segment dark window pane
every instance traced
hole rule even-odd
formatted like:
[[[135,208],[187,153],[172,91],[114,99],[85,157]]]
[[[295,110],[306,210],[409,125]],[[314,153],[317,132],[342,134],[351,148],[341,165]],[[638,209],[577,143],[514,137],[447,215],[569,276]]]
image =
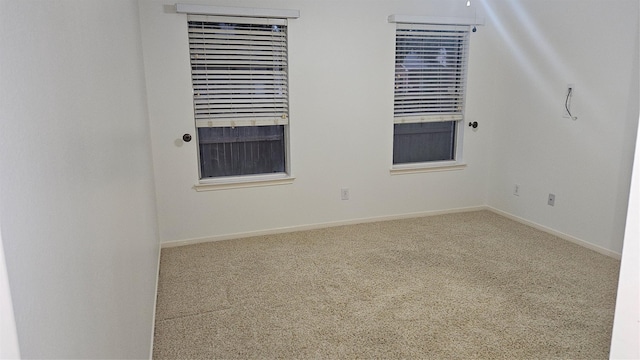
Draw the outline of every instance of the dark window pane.
[[[198,128],[198,137],[200,153],[201,178],[276,173],[285,171],[284,134],[284,126],[251,126],[247,127],[220,127]]]
[[[399,124],[394,124],[394,137],[393,164],[414,163],[434,161],[451,160],[455,159],[455,121],[449,121],[447,122],[431,122],[421,123]]]

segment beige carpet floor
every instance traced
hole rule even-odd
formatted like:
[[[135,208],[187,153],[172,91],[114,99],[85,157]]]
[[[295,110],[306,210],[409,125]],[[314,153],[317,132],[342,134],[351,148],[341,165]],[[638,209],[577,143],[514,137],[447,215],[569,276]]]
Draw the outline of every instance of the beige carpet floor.
[[[523,359],[539,358],[604,359],[608,357],[619,267],[618,261],[487,211],[481,211],[402,220],[372,223],[162,249],[153,355],[155,359],[272,359],[340,358]]]

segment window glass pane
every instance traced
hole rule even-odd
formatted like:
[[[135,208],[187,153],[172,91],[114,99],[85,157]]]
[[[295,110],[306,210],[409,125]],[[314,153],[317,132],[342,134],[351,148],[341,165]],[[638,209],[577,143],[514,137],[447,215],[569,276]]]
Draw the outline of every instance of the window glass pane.
[[[464,107],[468,51],[469,25],[419,24],[397,24],[396,33],[394,107],[394,137],[393,164],[420,163],[439,161],[456,160],[457,136],[456,131],[464,131],[456,125],[464,119]]]
[[[201,170],[201,178],[274,173],[285,171],[284,125],[278,126],[267,126],[225,127],[214,127],[198,128],[198,134]]]
[[[192,74],[195,119],[197,128],[201,179],[217,177],[280,173],[286,170],[285,147],[285,127],[288,123],[287,34],[286,19],[243,18],[193,15],[188,15],[189,50]]]
[[[455,160],[455,137],[456,121],[449,121],[447,122],[411,123],[407,124],[394,124],[394,137],[393,160],[393,164],[414,163],[433,161]]]

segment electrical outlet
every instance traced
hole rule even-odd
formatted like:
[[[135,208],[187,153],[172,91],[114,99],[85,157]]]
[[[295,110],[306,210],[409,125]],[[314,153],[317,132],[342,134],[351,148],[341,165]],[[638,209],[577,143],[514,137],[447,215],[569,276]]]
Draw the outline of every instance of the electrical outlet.
[[[550,193],[548,196],[548,205],[550,206],[554,206],[555,202],[555,194]]]
[[[342,188],[341,191],[341,200],[349,200],[350,195],[349,190],[348,188]]]
[[[518,196],[519,196],[520,192],[520,188],[519,184],[515,184],[514,186],[513,195]]]

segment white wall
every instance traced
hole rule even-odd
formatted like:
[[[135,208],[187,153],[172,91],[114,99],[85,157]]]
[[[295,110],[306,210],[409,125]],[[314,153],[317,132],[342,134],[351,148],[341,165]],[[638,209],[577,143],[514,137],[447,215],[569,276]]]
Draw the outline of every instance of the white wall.
[[[483,205],[486,201],[486,152],[488,135],[481,122],[477,131],[464,131],[464,157],[469,166],[465,170],[391,176],[395,25],[386,22],[390,14],[461,16],[473,16],[473,9],[465,8],[465,1],[357,1],[232,0],[204,1],[196,3],[229,6],[300,9],[301,18],[289,22],[291,167],[296,178],[294,184],[256,188],[197,192],[192,188],[198,179],[197,146],[195,142],[183,143],[179,140],[184,133],[194,133],[190,75],[185,14],[174,14],[167,1],[141,1],[140,11],[158,206],[161,241],[187,240],[270,229]],[[480,120],[483,84],[478,83],[479,64],[486,63],[487,52],[481,50],[485,35],[480,31],[472,35],[467,115],[469,120]],[[342,186],[350,188],[351,200],[339,200]]]
[[[0,359],[15,359],[20,358],[20,354],[17,336],[17,332],[10,288],[9,284],[4,251],[4,247],[2,241],[2,231],[0,226],[0,319],[3,321],[0,321]]]
[[[555,1],[525,0],[486,0],[482,5],[487,15],[487,45],[494,56],[493,62],[482,69],[483,79],[487,84],[487,102],[495,108],[490,127],[490,175],[488,183],[488,204],[498,209],[617,253],[621,253],[638,114],[638,0],[577,0]],[[576,84],[571,107],[577,121],[562,118],[567,83]],[[547,205],[547,193],[556,193],[556,202],[554,208]],[[520,196],[513,196],[514,183],[520,185]]]
[[[610,353],[610,359],[640,359],[640,344],[638,340],[640,336],[640,309],[638,305],[640,301],[640,180],[640,147],[638,143],[640,136],[640,128],[636,134],[636,144],[626,225],[621,263],[615,314]],[[640,44],[640,39],[637,39],[636,45]],[[640,27],[636,33],[640,34]],[[638,74],[634,74],[638,79]],[[636,94],[639,98],[640,94]]]
[[[623,250],[617,296],[615,317],[612,335],[610,358],[615,359],[640,359],[640,344],[638,340],[640,336],[640,310],[638,306],[640,298],[640,224],[638,220],[640,216],[640,149],[637,145],[635,152],[635,161],[632,180]],[[640,138],[640,130],[637,137]]]
[[[26,358],[150,358],[158,248],[154,193],[137,4],[133,1],[4,1],[0,2],[0,160],[0,220],[21,355]]]
[[[293,174],[298,178],[293,185],[199,193],[192,189],[198,178],[196,142],[185,144],[179,140],[183,133],[194,133],[185,15],[174,13],[163,1],[141,1],[141,18],[158,204],[161,241],[186,240],[278,228],[482,205],[486,205],[597,246],[613,254],[621,252],[638,107],[637,49],[637,0],[593,0],[539,1],[477,0],[467,9],[464,1],[292,1],[197,1],[202,4],[300,9],[301,17],[290,22],[291,149]],[[485,16],[487,25],[472,34],[467,119],[480,121],[479,130],[465,132],[464,155],[469,165],[464,171],[390,176],[394,24],[386,23],[386,17],[393,13],[454,16]],[[566,83],[576,84],[572,107],[578,121],[562,118]],[[340,201],[339,188],[350,187],[352,200]],[[557,194],[554,208],[545,203],[549,192]],[[515,183],[520,184],[520,196],[512,195]]]

